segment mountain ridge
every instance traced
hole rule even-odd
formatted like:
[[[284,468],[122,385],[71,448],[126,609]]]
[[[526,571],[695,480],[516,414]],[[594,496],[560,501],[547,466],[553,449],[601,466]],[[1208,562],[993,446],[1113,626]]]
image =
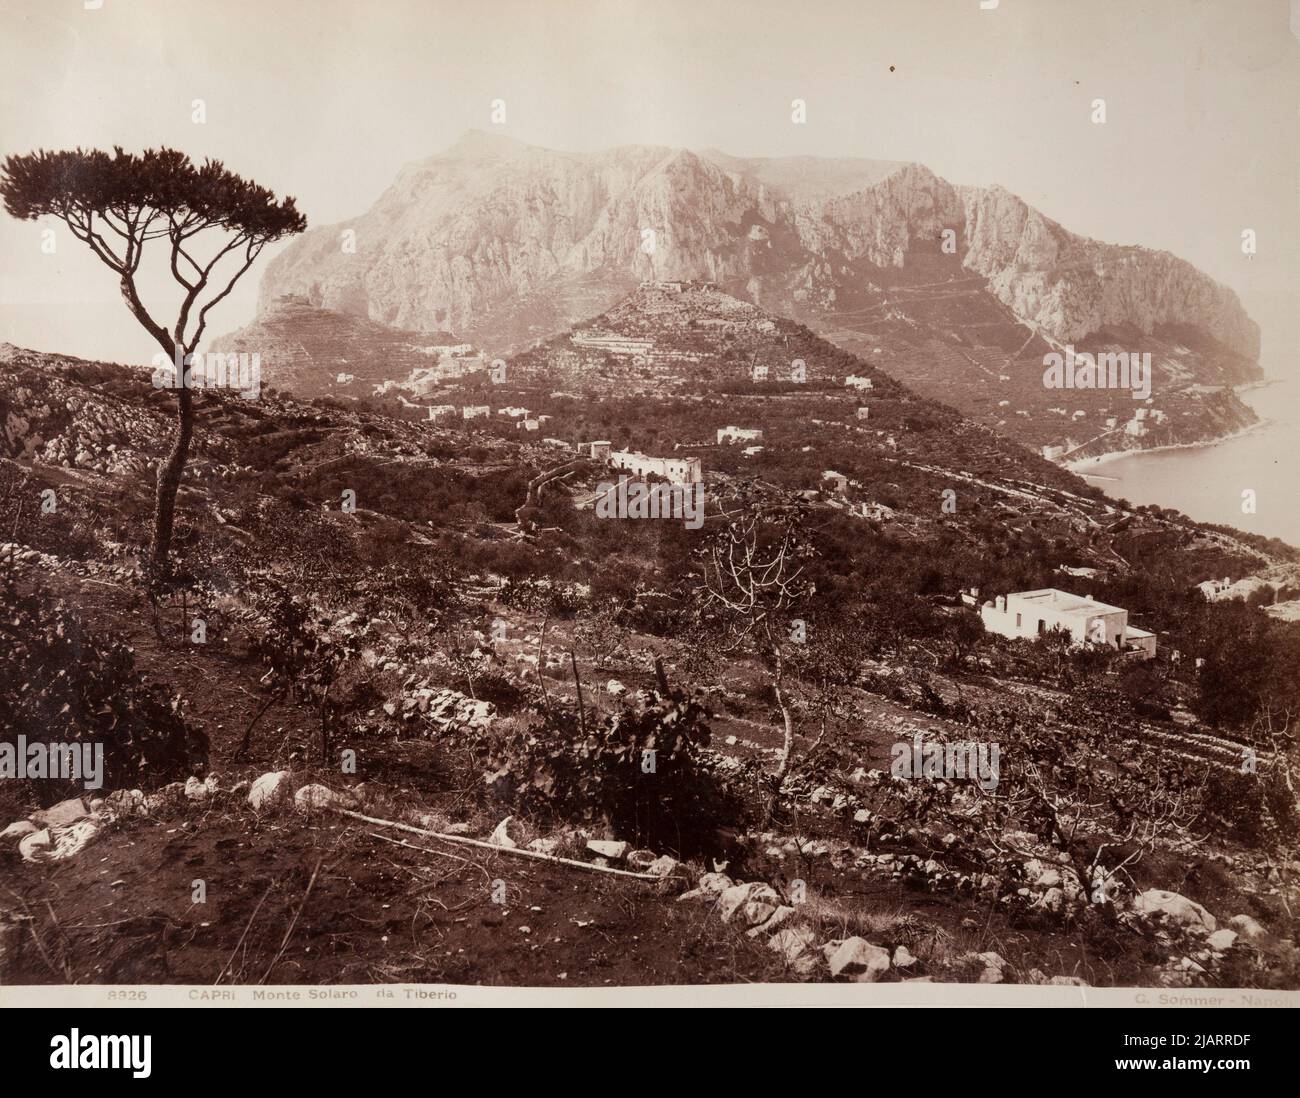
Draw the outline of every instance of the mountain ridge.
[[[667,146],[627,145],[588,154],[558,151],[472,130],[444,152],[407,164],[366,213],[307,233],[274,259],[262,281],[262,304],[294,292],[323,307],[357,313],[383,324],[418,329],[449,328],[497,350],[555,333],[554,327],[522,332],[496,315],[508,300],[546,294],[551,285],[586,275],[628,279],[709,278],[757,293],[754,284],[795,277],[813,263],[828,265],[813,281],[836,291],[838,260],[865,261],[878,268],[903,267],[918,247],[953,229],[962,267],[988,279],[988,288],[1019,320],[1059,341],[1081,338],[1109,324],[1195,323],[1236,352],[1257,360],[1260,335],[1233,292],[1171,253],[1133,245],[1110,245],[1069,231],[1001,186],[953,185],[918,163],[809,157],[753,158]],[[356,253],[344,252],[335,237],[348,228],[356,233]],[[653,251],[648,250],[644,230],[656,232]],[[606,308],[625,284],[609,292]]]

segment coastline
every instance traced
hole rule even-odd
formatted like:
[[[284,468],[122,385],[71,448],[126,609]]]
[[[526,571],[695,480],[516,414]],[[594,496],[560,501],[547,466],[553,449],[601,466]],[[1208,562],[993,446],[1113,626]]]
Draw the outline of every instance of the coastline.
[[[1238,430],[1215,438],[1182,443],[1175,443],[1152,447],[1141,447],[1107,452],[1094,456],[1063,463],[1061,467],[1080,476],[1089,476],[1088,469],[1093,469],[1110,464],[1120,459],[1136,455],[1191,449],[1212,447],[1244,437],[1256,431],[1273,424],[1274,420],[1267,418],[1261,418],[1254,423]]]

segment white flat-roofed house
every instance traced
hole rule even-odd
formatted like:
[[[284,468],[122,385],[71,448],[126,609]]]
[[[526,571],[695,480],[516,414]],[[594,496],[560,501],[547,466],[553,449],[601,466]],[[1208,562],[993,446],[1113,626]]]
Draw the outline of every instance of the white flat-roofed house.
[[[763,429],[747,429],[729,425],[728,427],[717,429],[717,444],[721,445],[725,442],[733,443],[739,441],[761,441],[763,437]]]
[[[822,476],[822,482],[830,481],[833,486],[834,490],[840,493],[846,492],[849,484],[848,477],[834,470],[824,470]]]
[[[985,630],[1010,638],[1034,638],[1057,628],[1066,631],[1076,644],[1104,644],[1123,652],[1139,652],[1145,660],[1156,655],[1155,635],[1127,624],[1127,610],[1053,588],[1000,595],[996,600],[984,603],[980,612]]]
[[[465,420],[476,418],[487,417],[490,413],[490,406],[471,406],[467,405],[462,408],[462,415]]]
[[[851,375],[845,378],[845,386],[862,390],[870,390],[874,388],[874,384],[871,378],[862,376]]]
[[[656,457],[633,451],[614,451],[609,454],[610,465],[626,470],[636,476],[657,475],[672,483],[685,484],[695,483],[703,480],[701,462],[698,457],[678,458]]]

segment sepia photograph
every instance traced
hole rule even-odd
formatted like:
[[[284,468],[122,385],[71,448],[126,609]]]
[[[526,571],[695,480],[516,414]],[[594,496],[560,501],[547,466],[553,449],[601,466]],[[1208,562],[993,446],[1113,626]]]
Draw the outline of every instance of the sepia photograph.
[[[36,1007],[490,1006],[1295,1007],[1300,998],[1300,4],[1283,0],[531,0],[0,0],[0,1006]],[[41,1064],[149,1076],[148,1054],[84,1024],[36,1050]],[[1203,1069],[1249,1070],[1241,1047]],[[1253,1024],[1240,1010],[1220,1026],[1229,1037]]]

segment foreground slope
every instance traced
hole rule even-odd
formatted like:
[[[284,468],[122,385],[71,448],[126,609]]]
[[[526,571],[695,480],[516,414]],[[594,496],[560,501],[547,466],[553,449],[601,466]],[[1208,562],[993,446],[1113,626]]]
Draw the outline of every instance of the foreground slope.
[[[838,351],[786,322],[759,331],[757,318],[738,371],[658,394],[610,386],[600,403],[555,387],[545,348],[497,384],[469,377],[447,387],[454,402],[547,407],[551,439],[608,439],[659,454],[679,444],[701,456],[709,504],[705,525],[598,520],[590,502],[607,469],[587,460],[540,497],[534,522],[518,516],[536,474],[572,464],[577,454],[521,430],[510,417],[432,424],[404,405],[199,392],[194,455],[177,508],[181,575],[151,586],[142,572],[154,467],[165,449],[174,400],[139,371],[7,348],[0,380],[6,629],[76,621],[135,650],[107,682],[94,646],[66,665],[77,698],[155,689],[211,745],[206,764],[172,758],[136,778],[146,797],[104,789],[81,852],[60,859],[65,830],[27,861],[8,844],[5,908],[7,978],[35,981],[449,981],[548,984],[847,978],[860,970],[822,946],[857,937],[887,955],[877,978],[1295,987],[1293,837],[1253,830],[1267,818],[1234,776],[1248,747],[1268,771],[1278,745],[1249,714],[1296,665],[1294,629],[1244,605],[1205,604],[1191,585],[1209,576],[1268,574],[1279,588],[1297,584],[1292,549],[1101,498],[1065,472],[881,375],[865,423],[835,377]],[[321,783],[374,817],[486,839],[511,814],[513,841],[595,862],[587,840],[647,843],[664,790],[649,789],[633,820],[591,788],[577,817],[561,806],[564,783],[592,776],[546,769],[532,753],[634,730],[661,735],[703,719],[710,731],[686,751],[733,816],[658,830],[650,851],[682,862],[693,886],[716,857],[732,880],[773,889],[795,936],[753,925],[768,894],[754,891],[730,919],[708,891],[681,902],[649,885],[461,850],[331,814],[251,808],[247,782],[283,769],[291,790]],[[729,647],[700,608],[698,550],[743,498],[773,516],[804,508],[816,590],[805,612],[818,663],[791,679],[799,760],[773,811],[765,810],[782,735],[768,669],[753,653]],[[1080,856],[1112,869],[1139,834],[1100,809],[1075,820],[1080,846],[1063,848],[1032,814],[1010,816],[959,782],[922,786],[889,778],[893,745],[920,736],[1004,743],[1008,784],[1029,760],[1065,805],[1085,771],[1123,783],[1187,777],[1190,824],[1154,834],[1095,905],[1075,867]],[[1075,585],[1083,581],[1160,636],[1162,658],[1143,667],[975,634],[956,591]],[[8,727],[35,737],[71,718],[31,694],[32,659],[60,641],[37,630],[4,647],[0,692]],[[754,353],[789,340],[804,353],[812,380],[762,387],[743,375]],[[7,783],[5,809],[14,821],[68,791]],[[762,422],[763,451],[715,444],[716,428]],[[1150,895],[1155,889],[1202,905],[1232,932],[1210,942],[1196,909]],[[114,742],[107,718],[88,706],[72,726]],[[657,294],[633,298],[611,324],[659,309]],[[692,321],[736,307],[704,289]],[[209,881],[209,906],[192,903],[194,878]],[[507,903],[493,903],[491,881],[507,881]],[[375,831],[442,853],[392,846]],[[190,791],[165,782],[211,774]]]

